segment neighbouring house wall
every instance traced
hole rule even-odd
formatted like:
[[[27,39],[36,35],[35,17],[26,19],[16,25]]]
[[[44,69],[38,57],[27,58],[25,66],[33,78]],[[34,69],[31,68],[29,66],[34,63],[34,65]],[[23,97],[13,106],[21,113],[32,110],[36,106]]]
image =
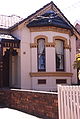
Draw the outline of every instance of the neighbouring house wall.
[[[77,54],[80,53],[80,39],[77,38],[76,43],[76,50]],[[76,23],[75,27],[80,34],[80,24]]]
[[[7,106],[8,107],[19,110],[35,115],[45,118],[54,119],[58,119],[58,97],[57,93],[53,92],[42,92],[22,90],[1,90],[0,88],[0,104],[3,104]]]
[[[77,54],[80,53],[80,40],[78,38],[76,41],[76,52]]]

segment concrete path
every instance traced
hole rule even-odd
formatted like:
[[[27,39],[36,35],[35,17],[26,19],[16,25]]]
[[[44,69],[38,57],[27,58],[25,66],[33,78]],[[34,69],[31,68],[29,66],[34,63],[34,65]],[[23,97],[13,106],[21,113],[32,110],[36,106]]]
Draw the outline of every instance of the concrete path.
[[[12,109],[6,108],[0,108],[0,119],[41,119],[43,118],[39,118],[35,116],[33,116],[29,114],[27,114],[23,112]]]

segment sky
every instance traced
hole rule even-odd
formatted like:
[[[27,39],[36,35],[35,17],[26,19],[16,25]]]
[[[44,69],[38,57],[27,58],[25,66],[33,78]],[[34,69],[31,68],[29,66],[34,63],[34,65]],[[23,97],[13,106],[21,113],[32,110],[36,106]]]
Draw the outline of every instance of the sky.
[[[55,2],[53,3],[57,5],[57,6],[67,18],[70,22],[74,25],[76,21],[79,22],[80,20],[80,0],[0,0],[0,15],[12,15],[14,14],[22,17],[23,18],[27,18],[27,16],[32,14],[33,13],[37,10],[41,8],[48,3],[52,1]]]

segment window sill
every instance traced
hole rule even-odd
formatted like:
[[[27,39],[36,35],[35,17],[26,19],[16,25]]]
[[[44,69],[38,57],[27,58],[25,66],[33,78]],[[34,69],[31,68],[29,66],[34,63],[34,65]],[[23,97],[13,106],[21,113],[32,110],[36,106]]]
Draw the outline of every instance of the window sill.
[[[57,77],[72,77],[73,74],[69,72],[61,72],[63,71],[59,72],[58,71],[56,72],[36,72],[32,73],[31,71],[30,76],[33,77],[48,77],[46,76],[50,77],[54,77],[52,76]]]

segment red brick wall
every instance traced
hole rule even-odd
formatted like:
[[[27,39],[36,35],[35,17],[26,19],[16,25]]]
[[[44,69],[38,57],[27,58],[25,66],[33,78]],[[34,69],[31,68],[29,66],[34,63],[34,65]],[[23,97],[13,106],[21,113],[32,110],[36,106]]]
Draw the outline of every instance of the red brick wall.
[[[38,92],[32,91],[33,92],[29,91],[15,90],[10,90],[6,89],[8,90],[3,89],[5,90],[0,90],[0,104],[4,104],[9,107],[12,108],[20,110],[26,112],[36,115],[43,117],[47,117],[53,119],[58,119],[58,99],[57,94],[51,93]]]

